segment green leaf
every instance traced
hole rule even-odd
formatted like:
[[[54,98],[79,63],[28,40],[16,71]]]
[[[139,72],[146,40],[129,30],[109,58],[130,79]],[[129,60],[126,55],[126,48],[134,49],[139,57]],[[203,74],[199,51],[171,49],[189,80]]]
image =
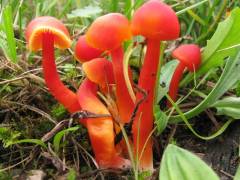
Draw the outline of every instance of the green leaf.
[[[219,178],[213,170],[203,161],[198,157],[192,153],[188,151],[171,144],[169,145],[168,145],[163,155],[163,157],[161,163],[159,179],[162,180],[219,180]]]
[[[160,106],[154,106],[154,113],[155,123],[157,127],[157,133],[160,134],[163,132],[167,125],[169,117],[168,119],[168,116],[158,107]]]
[[[74,126],[76,127],[72,127],[61,131],[57,133],[54,137],[53,143],[55,151],[55,152],[59,152],[60,144],[61,140],[64,135],[65,134],[69,132],[78,130],[79,128],[79,126]]]
[[[211,106],[217,108],[217,115],[225,115],[231,117],[235,119],[240,119],[240,110],[239,112],[240,106],[240,98],[238,97],[228,97],[218,101]]]
[[[205,140],[209,140],[214,138],[222,134],[233,121],[233,119],[231,119],[225,122],[223,126],[215,132],[209,136],[203,136],[199,134],[195,131],[191,125],[188,120],[179,108],[177,104],[173,102],[173,100],[168,96],[170,95],[166,95],[168,100],[172,103],[173,106],[179,114],[180,118],[184,121],[187,126],[192,133],[199,138]]]
[[[12,145],[22,143],[30,143],[42,146],[42,147],[47,149],[47,146],[46,145],[42,140],[38,139],[21,139],[23,140],[19,140],[9,143],[9,145]]]
[[[6,33],[6,38],[7,46],[9,50],[7,51],[7,55],[9,55],[11,61],[15,63],[17,63],[17,57],[16,46],[16,42],[14,36],[13,20],[12,11],[10,6],[6,6],[3,12],[3,20],[2,18],[3,24],[3,28],[5,35]]]
[[[239,180],[240,178],[240,167],[239,165],[236,173],[234,177],[234,180]]]
[[[0,30],[0,47],[3,51],[3,52],[7,59],[11,60],[11,57],[9,49],[7,45],[7,43],[6,39],[1,36],[2,32]]]
[[[76,180],[76,171],[74,169],[70,169],[67,175],[67,180]]]
[[[233,56],[228,59],[222,74],[215,86],[206,98],[199,104],[195,107],[189,111],[184,113],[184,116],[188,119],[189,119],[197,115],[206,109],[210,107],[226,92],[240,79],[240,51],[234,56]],[[175,123],[181,121],[182,119],[179,114],[178,116],[174,116],[170,117],[170,122]]]
[[[226,57],[234,55],[238,50],[237,46],[235,46],[240,44],[240,35],[239,31],[240,27],[240,8],[235,8],[231,13],[231,14],[227,19],[220,23],[219,24],[216,31],[212,37],[208,42],[207,45],[204,49],[204,51],[202,55],[202,64],[200,68],[196,73],[196,78],[199,77],[209,71],[211,68],[223,65],[223,61]],[[189,83],[193,78],[193,73],[189,73],[183,80],[180,85],[183,86]]]
[[[87,6],[81,9],[78,9],[74,10],[69,14],[67,14],[67,17],[70,18],[75,18],[80,17],[89,18],[101,13],[102,11],[102,9],[98,6]]]

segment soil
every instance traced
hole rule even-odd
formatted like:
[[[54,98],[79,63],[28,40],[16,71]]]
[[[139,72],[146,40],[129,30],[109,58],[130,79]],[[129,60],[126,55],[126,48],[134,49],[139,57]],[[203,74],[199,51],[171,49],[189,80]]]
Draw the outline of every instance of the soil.
[[[175,136],[178,145],[194,153],[204,160],[208,165],[212,167],[222,180],[232,180],[236,172],[239,162],[239,155],[240,133],[240,121],[236,121],[232,123],[222,135],[212,140],[207,141],[201,140],[197,138],[188,130],[184,128],[178,127]],[[194,128],[201,134],[207,134],[207,131],[212,131],[209,121],[205,120],[200,121],[200,123],[198,119],[198,123],[194,123],[198,126]]]

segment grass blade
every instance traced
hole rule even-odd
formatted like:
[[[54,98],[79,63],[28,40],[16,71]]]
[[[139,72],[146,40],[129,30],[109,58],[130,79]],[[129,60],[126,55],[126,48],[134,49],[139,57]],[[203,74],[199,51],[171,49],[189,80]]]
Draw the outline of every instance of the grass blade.
[[[17,63],[17,57],[16,46],[16,42],[14,36],[13,20],[11,7],[7,5],[3,12],[3,29],[6,35],[7,43],[7,44],[9,51],[10,60],[15,63]]]

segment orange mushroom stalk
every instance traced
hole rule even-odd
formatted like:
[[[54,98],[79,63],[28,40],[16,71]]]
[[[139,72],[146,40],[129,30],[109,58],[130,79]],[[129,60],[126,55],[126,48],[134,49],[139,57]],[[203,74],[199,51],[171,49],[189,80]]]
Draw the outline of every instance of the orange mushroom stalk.
[[[71,40],[68,32],[66,28],[60,21],[55,18],[47,16],[38,17],[31,21],[28,25],[26,29],[26,37],[28,48],[32,51],[38,51],[42,49],[43,60],[42,63],[44,76],[46,84],[49,89],[51,93],[68,111],[73,112],[77,111],[81,109],[77,99],[77,95],[65,86],[60,79],[59,75],[58,75],[55,62],[54,47],[62,49],[70,48],[71,44]]]
[[[179,31],[180,31],[178,19],[175,13],[171,8],[171,7],[158,0],[150,0],[140,7],[133,15],[131,28],[134,35],[141,35],[147,38],[147,49],[143,65],[141,70],[139,79],[138,86],[146,91],[147,95],[146,99],[139,107],[136,118],[133,125],[133,133],[134,149],[140,159],[139,165],[141,170],[153,170],[153,166],[152,143],[151,138],[147,141],[148,137],[152,131],[153,123],[153,107],[155,90],[156,78],[159,65],[160,47],[160,41],[167,40],[171,40],[176,39],[179,35]],[[137,93],[137,102],[141,99],[143,95],[141,93]],[[147,143],[145,149],[143,149],[145,143]],[[140,155],[143,150],[143,154],[141,158]],[[139,143],[137,142],[139,137]]]
[[[100,17],[95,20],[89,28],[86,34],[86,38],[88,43],[92,46],[96,48],[100,49],[104,51],[110,51],[112,59],[114,74],[116,85],[116,99],[120,118],[123,123],[128,122],[131,116],[131,114],[134,108],[134,103],[129,93],[125,82],[123,70],[123,50],[121,46],[124,40],[130,39],[131,37],[130,25],[126,17],[121,14],[117,13],[111,13]]]
[[[89,135],[92,145],[96,160],[101,168],[119,168],[130,167],[130,161],[119,156],[116,149],[114,145],[114,137],[115,135],[113,129],[113,121],[110,114],[107,109],[97,97],[97,84],[93,83],[89,79],[85,79],[82,83],[78,91],[78,96],[79,102],[83,110],[86,110],[93,113],[100,115],[102,114],[107,115],[109,114],[109,117],[105,117],[90,119],[92,118],[86,119],[86,127],[87,125]]]
[[[173,101],[176,101],[177,97],[178,87],[184,71],[186,67],[187,67],[189,71],[193,72],[197,70],[199,67],[201,63],[201,54],[199,46],[198,46],[194,44],[191,44],[187,45],[182,45],[177,48],[172,52],[172,56],[180,61],[179,62],[179,63],[175,70],[170,83],[169,90],[169,95]],[[168,101],[167,106],[170,107],[173,105]]]

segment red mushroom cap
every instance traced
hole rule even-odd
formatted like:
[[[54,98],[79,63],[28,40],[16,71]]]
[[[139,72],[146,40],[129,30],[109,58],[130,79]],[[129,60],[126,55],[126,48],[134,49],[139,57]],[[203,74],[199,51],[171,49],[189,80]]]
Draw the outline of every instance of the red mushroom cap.
[[[119,13],[111,13],[100,17],[95,20],[89,28],[86,34],[87,42],[92,46],[98,49],[105,50],[111,50],[119,47],[122,43],[122,42],[131,38],[130,24],[127,18],[123,15]]]
[[[131,26],[132,32],[135,35],[141,35],[146,37],[147,38],[162,40],[171,40],[175,39],[179,37],[180,29],[178,19],[175,13],[170,6],[158,0],[150,0],[138,9],[134,13]]]
[[[38,17],[31,21],[28,25],[26,29],[26,39],[28,44],[28,48],[32,51],[37,51],[42,49],[42,34],[46,32],[50,32],[55,35],[54,36],[54,40],[55,46],[61,49],[69,48],[71,45],[71,40],[68,31],[62,22],[57,19],[53,17],[47,16],[41,16],[43,17]]]
[[[75,55],[77,59],[81,62],[84,62],[92,60],[92,59],[100,57],[103,52],[103,51],[100,50],[92,47],[88,44],[86,40],[86,36],[84,35],[82,36],[80,36],[76,44],[75,49]]]
[[[187,45],[182,45],[177,48],[172,52],[172,56],[177,59],[186,66],[189,70],[189,71],[193,72],[193,71],[198,69],[201,63],[201,54],[199,46],[198,46],[194,44],[189,44]]]

